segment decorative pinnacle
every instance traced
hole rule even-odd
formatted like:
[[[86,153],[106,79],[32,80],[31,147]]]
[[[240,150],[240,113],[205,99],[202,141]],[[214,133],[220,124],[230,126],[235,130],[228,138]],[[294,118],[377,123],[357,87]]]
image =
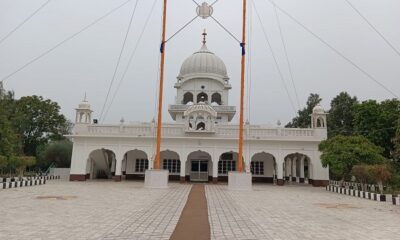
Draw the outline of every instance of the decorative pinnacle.
[[[206,44],[206,37],[207,35],[206,30],[205,28],[203,34],[202,32],[203,38],[203,44]]]

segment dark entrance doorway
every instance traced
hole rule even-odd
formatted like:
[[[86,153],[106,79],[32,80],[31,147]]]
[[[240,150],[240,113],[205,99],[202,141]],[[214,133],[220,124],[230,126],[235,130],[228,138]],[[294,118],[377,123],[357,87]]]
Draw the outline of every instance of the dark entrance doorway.
[[[190,177],[190,181],[207,182],[209,173],[208,172],[208,160],[191,160],[191,166]]]

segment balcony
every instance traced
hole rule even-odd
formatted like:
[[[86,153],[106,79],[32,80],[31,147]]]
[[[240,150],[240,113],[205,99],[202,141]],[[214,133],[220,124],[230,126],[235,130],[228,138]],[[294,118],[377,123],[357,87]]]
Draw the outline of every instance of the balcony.
[[[74,132],[73,136],[91,136],[114,137],[156,137],[156,126],[152,123],[136,123],[134,124],[106,125],[93,125],[81,126],[78,128],[74,128]],[[246,125],[244,131],[244,138],[248,140],[309,140],[311,141],[324,139],[325,134],[321,134],[321,130],[326,132],[326,129],[308,129],[286,128],[277,128],[265,127],[258,125]],[[212,136],[208,135],[199,134],[196,132],[185,131],[185,125],[176,123],[165,123],[162,128],[162,136],[165,138],[205,138],[228,139],[237,139],[239,134],[239,125],[224,125],[220,124],[215,127],[215,132]]]

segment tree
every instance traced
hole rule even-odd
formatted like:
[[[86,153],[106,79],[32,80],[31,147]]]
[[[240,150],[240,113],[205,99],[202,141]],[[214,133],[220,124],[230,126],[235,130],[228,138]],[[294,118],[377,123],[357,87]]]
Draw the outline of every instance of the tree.
[[[63,141],[59,141],[51,142],[45,146],[44,147],[38,154],[38,166],[44,169],[44,168],[48,168],[53,162],[57,167],[66,168],[70,167],[70,163],[72,154],[72,142],[68,140],[61,140]]]
[[[305,128],[309,127],[311,123],[310,114],[311,114],[314,107],[322,101],[322,100],[318,94],[312,93],[311,93],[307,100],[306,107],[301,110],[298,111],[298,116],[294,117],[291,122],[290,122],[284,127],[293,128]]]
[[[383,149],[380,147],[373,144],[366,138],[362,136],[345,136],[339,135],[323,141],[319,144],[319,149],[322,153],[321,160],[323,167],[329,166],[332,173],[342,179],[348,179],[352,176],[350,174],[354,165],[365,163],[366,164],[380,164],[385,162],[387,160],[382,155]]]
[[[333,137],[337,135],[353,135],[354,131],[353,129],[354,113],[354,107],[358,102],[357,97],[352,97],[346,92],[342,92],[334,98],[331,102],[331,107],[329,111],[329,114],[327,118],[328,124],[328,136]]]
[[[64,116],[58,112],[61,110],[58,104],[48,99],[46,100],[39,96],[29,96],[20,98],[16,103],[15,127],[22,136],[23,148],[24,155],[36,155],[36,148],[41,145],[47,144],[51,140],[59,140],[64,139],[63,135],[69,132],[70,125]]]
[[[369,174],[373,180],[375,182],[378,184],[381,195],[383,192],[383,185],[389,183],[391,180],[393,176],[392,169],[386,164],[379,164],[374,165],[371,165],[368,170]]]
[[[15,106],[14,93],[10,92],[5,93],[0,100],[0,154],[7,158],[13,155],[16,155],[20,153],[21,145],[20,138],[15,129],[12,123],[12,117],[15,110]]]
[[[400,118],[397,123],[396,131],[395,136],[392,140],[393,146],[393,150],[391,155],[395,169],[398,171],[400,177]]]
[[[400,101],[396,99],[386,100],[380,103],[374,100],[369,100],[355,106],[354,125],[355,133],[366,137],[375,144],[384,148],[384,156],[388,158],[390,157],[390,153],[394,150],[394,145],[392,140],[395,136],[396,128],[398,120],[400,117]]]
[[[10,169],[14,169],[17,172],[18,176],[23,176],[23,174],[27,167],[28,167],[32,166],[36,164],[36,158],[31,156],[13,156],[11,157],[10,157],[8,162]]]
[[[351,174],[361,183],[361,189],[364,190],[367,188],[365,187],[367,183],[372,181],[371,174],[370,176],[369,169],[370,165],[362,164],[358,165],[354,165],[352,168]]]

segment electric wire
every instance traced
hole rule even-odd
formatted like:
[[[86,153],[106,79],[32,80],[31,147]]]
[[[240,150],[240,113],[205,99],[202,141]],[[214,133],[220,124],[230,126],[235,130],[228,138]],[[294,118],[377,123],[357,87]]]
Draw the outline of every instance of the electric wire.
[[[164,44],[168,42],[168,41],[174,37],[179,33],[190,24],[196,19],[199,17],[197,16],[196,16],[193,18],[182,27],[176,32],[166,40]]]
[[[226,28],[216,19],[212,16],[209,16],[224,30],[233,38],[239,43],[241,43],[241,41],[237,38]]]
[[[300,26],[309,33],[334,52],[345,60],[371,80],[384,89],[389,93],[396,98],[399,98],[397,94],[396,94],[366,71],[349,58],[344,55],[343,53],[338,50],[307,27],[290,14],[272,1],[273,0],[264,0],[270,2],[270,4],[275,5],[277,8],[279,10],[293,21]]]
[[[197,1],[193,0],[191,1],[194,3],[198,6],[200,6],[200,5]]]
[[[105,120],[108,115],[108,113],[115,99],[115,98],[128,71],[131,63],[134,57],[138,47],[141,41],[142,37],[144,33],[147,28],[148,23],[151,17],[155,7],[157,0],[154,0],[150,11],[145,21],[145,23],[143,27],[137,40],[133,50],[130,55],[128,62],[121,77],[119,81],[116,89],[114,92],[109,105],[108,104],[107,111],[106,109],[104,116],[104,118]]]
[[[384,36],[369,20],[348,0],[345,0],[350,7],[368,24],[377,34],[381,37],[392,50],[397,53],[398,56],[400,56],[400,54],[399,50],[397,50],[389,40],[385,37]]]
[[[15,32],[25,24],[32,18],[49,3],[52,1],[50,0],[49,0],[45,2],[31,14],[26,18],[12,30],[2,38],[1,37],[0,44],[1,44]]]
[[[215,0],[214,2],[209,5],[210,6],[212,6],[218,2],[220,0]]]
[[[99,119],[100,119],[101,122],[104,122],[104,117],[102,120],[103,115],[109,96],[112,87],[115,80],[116,75],[118,70],[125,47],[128,36],[129,35],[133,20],[137,7],[139,0],[136,0],[130,18],[129,23],[127,27],[126,33],[124,37],[123,43],[121,47],[116,65],[113,73],[112,78],[109,85],[105,100],[102,107]]]
[[[274,6],[274,10],[280,34],[280,38],[283,46],[286,60],[287,63],[290,76],[290,77],[294,91],[296,100],[298,106],[298,110],[300,110],[301,107],[297,90],[294,80],[292,68],[289,59],[287,51],[286,43],[284,38],[282,29],[279,16],[275,4]]]
[[[85,26],[85,27],[66,38],[47,50],[40,54],[36,57],[27,62],[23,65],[4,77],[0,80],[4,82],[14,75],[27,67],[38,60],[50,53],[70,40],[74,38],[81,33],[85,31],[96,24],[110,15],[127,4],[128,3],[132,1],[133,0],[127,0],[100,17],[95,20],[89,24]]]
[[[290,95],[289,91],[280,68],[277,60],[269,40],[264,26],[262,22],[261,18],[259,14],[256,6],[254,2],[252,2],[256,14],[258,19],[261,26],[261,28],[270,51],[279,75],[282,83],[286,92],[287,96],[295,114],[296,116],[297,114],[297,112],[292,99]]]

